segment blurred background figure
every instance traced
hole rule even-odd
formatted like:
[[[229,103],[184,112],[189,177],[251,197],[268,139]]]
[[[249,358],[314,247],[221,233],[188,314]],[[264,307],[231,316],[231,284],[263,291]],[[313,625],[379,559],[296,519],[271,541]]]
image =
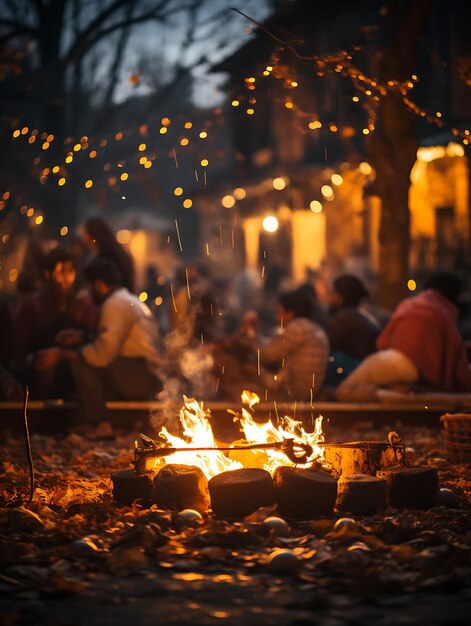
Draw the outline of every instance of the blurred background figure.
[[[87,291],[78,289],[76,283],[77,274],[73,256],[67,249],[59,246],[50,251],[44,259],[44,273],[45,283],[43,288],[25,298],[19,307],[16,317],[16,326],[19,339],[23,375],[29,385],[32,397],[64,397],[72,388],[71,380],[65,368],[59,366],[39,371],[35,365],[35,355],[40,350],[51,347],[61,345],[63,332],[72,329],[82,331],[84,341],[90,333],[96,331],[98,319],[98,309]]]
[[[45,282],[44,273],[45,253],[43,245],[38,239],[32,238],[27,244],[21,269],[18,276],[17,289],[18,294],[23,294],[34,293],[43,287]]]
[[[462,280],[453,272],[435,271],[425,280],[422,291],[418,295],[404,299],[395,310],[388,324],[379,337],[376,343],[378,351],[368,356],[337,388],[337,398],[342,401],[377,401],[377,392],[381,387],[403,392],[418,391],[435,391],[458,392],[471,390],[471,372],[464,341],[457,324],[459,312],[458,303],[462,287]]]
[[[211,274],[207,265],[201,262],[192,264],[187,267],[182,267],[177,271],[175,279],[173,305],[170,311],[170,330],[176,332],[187,339],[189,346],[196,343],[209,343],[215,340],[220,333],[219,306]]]
[[[104,219],[97,217],[91,217],[85,223],[83,227],[83,238],[90,251],[93,259],[106,259],[113,262],[118,268],[120,276],[120,286],[126,287],[131,293],[134,293],[135,287],[134,262],[132,257],[117,240],[115,234],[110,226]]]
[[[330,318],[327,328],[331,352],[326,379],[327,384],[335,387],[360,364],[365,357],[376,351],[376,341],[380,333],[380,325],[377,319],[361,305],[369,296],[368,290],[361,279],[352,274],[344,274],[337,277],[333,282],[333,286],[329,296],[329,306]]]
[[[17,400],[23,398],[23,392],[19,383],[14,376],[17,367],[18,349],[18,344],[14,324],[14,320],[11,309],[8,302],[2,297],[0,297],[0,400]]]

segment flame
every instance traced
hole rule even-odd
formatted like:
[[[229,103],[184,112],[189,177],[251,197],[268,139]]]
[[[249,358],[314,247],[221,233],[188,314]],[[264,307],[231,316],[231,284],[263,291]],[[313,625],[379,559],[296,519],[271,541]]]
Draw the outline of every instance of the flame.
[[[225,453],[221,451],[178,452],[171,455],[166,459],[161,459],[159,463],[171,463],[197,466],[204,472],[208,479],[224,471],[247,467],[258,467],[271,472],[280,465],[294,465],[281,450],[232,450]],[[280,425],[276,426],[269,420],[259,424],[247,408],[242,408],[241,414],[234,414],[239,423],[244,436],[241,440],[232,443],[233,445],[277,443],[289,438],[310,445],[314,452],[310,460],[323,458],[323,448],[317,445],[324,441],[322,429],[322,415],[317,418],[312,432],[305,431],[302,422],[286,415],[279,420]],[[184,397],[184,404],[179,413],[182,436],[171,434],[165,426],[161,429],[159,436],[165,439],[172,447],[185,448],[205,447],[216,448],[220,445],[228,446],[216,441],[211,426],[211,412],[203,407],[203,403]],[[250,409],[260,401],[259,396],[245,389],[241,399]]]

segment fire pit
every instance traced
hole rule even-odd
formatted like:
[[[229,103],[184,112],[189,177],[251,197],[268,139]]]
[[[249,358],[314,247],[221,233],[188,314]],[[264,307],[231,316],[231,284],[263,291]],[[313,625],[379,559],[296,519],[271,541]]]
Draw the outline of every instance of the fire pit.
[[[409,467],[404,445],[396,432],[389,433],[387,442],[365,441],[337,443],[325,443],[322,431],[322,415],[314,421],[312,431],[307,432],[301,422],[285,415],[277,425],[270,421],[261,423],[255,420],[253,407],[260,401],[255,394],[244,392],[241,399],[248,407],[234,414],[234,421],[238,421],[243,438],[230,444],[215,440],[211,426],[210,415],[197,400],[184,398],[185,402],[180,412],[180,435],[171,434],[165,426],[155,439],[141,433],[134,449],[134,468],[113,474],[114,499],[121,504],[130,504],[135,500],[156,503],[161,507],[178,510],[189,508],[204,512],[211,508],[214,514],[224,517],[243,517],[264,506],[277,505],[280,512],[288,517],[308,519],[317,515],[331,515],[334,509],[361,514],[371,514],[389,503],[394,506],[426,506],[431,503],[438,488],[437,471],[433,468]]]

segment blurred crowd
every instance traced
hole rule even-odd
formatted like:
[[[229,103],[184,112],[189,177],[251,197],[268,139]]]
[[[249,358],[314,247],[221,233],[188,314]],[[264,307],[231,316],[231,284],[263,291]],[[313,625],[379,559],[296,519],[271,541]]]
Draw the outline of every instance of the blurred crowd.
[[[252,390],[264,400],[308,400],[376,401],[382,388],[401,392],[438,391],[471,391],[471,376],[467,351],[458,324],[461,281],[454,273],[438,271],[429,274],[418,292],[400,303],[395,311],[385,314],[372,306],[367,285],[359,276],[345,273],[332,278],[308,269],[303,283],[293,284],[280,266],[268,267],[263,278],[247,269],[226,278],[213,275],[208,264],[201,262],[184,265],[163,281],[158,268],[148,267],[145,303],[136,292],[134,261],[105,220],[92,216],[68,246],[56,245],[45,253],[36,241],[29,246],[18,280],[18,292],[14,303],[0,298],[0,399],[22,399],[27,388],[31,398],[76,398],[83,423],[106,423],[106,400],[155,400],[170,378],[180,380],[187,396],[195,393],[194,378],[199,380],[198,399],[238,400],[243,389]]]

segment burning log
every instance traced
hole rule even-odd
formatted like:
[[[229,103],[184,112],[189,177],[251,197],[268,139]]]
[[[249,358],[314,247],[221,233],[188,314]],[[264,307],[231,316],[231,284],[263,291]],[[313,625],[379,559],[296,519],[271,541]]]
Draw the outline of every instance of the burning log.
[[[133,501],[137,500],[152,501],[153,495],[153,485],[152,480],[153,476],[150,472],[142,473],[138,473],[132,469],[115,472],[111,477],[113,485],[113,500],[119,504],[124,505],[131,505]]]
[[[410,507],[415,508],[425,508],[432,506],[434,498],[438,489],[438,477],[436,468],[421,466],[412,467],[394,466],[378,471],[377,476],[385,480],[388,488],[388,500],[391,507],[400,508]]]
[[[248,515],[261,507],[275,504],[275,491],[272,478],[266,470],[254,468],[244,468],[223,472],[210,479],[209,488],[212,509],[215,514],[221,517],[232,517],[239,518]]]
[[[309,519],[317,515],[328,515],[332,514],[337,494],[337,482],[327,473],[317,470],[312,470],[281,466],[276,469],[273,475],[279,514],[300,519]]]
[[[195,466],[175,464],[169,464],[162,467],[155,477],[153,482],[154,488],[154,499],[159,507],[176,510],[188,509],[192,509],[203,512],[209,508],[210,501],[208,487],[208,481],[201,469]]]
[[[343,512],[348,512],[358,515],[373,515],[378,509],[385,508],[387,504],[387,488],[386,481],[380,478],[364,474],[344,475],[343,473],[338,482],[338,495],[336,505],[337,509]]]
[[[394,447],[390,443],[382,442],[363,441],[359,442],[351,442],[331,444],[324,444],[325,456],[325,461],[332,465],[334,470],[339,474],[344,474],[348,476],[356,474],[365,474],[375,476],[377,471],[398,464],[402,447]]]

